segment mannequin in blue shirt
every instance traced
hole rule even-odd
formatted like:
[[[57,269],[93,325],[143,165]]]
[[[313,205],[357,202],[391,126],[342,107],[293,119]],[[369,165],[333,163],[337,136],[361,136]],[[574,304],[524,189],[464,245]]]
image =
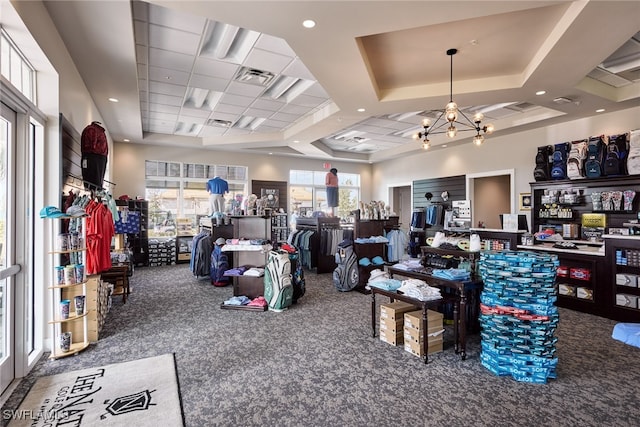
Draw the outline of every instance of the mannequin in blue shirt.
[[[212,216],[216,213],[224,213],[224,194],[228,193],[229,189],[227,181],[217,176],[207,181],[207,190],[210,195],[209,199],[210,203],[211,214]]]

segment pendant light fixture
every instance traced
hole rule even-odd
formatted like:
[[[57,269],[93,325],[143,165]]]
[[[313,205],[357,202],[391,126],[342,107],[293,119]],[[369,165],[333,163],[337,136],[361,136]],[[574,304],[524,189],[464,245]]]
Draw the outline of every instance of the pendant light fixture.
[[[413,135],[414,140],[422,140],[424,150],[430,147],[429,135],[434,134],[446,133],[449,138],[454,138],[458,132],[471,131],[476,131],[473,141],[475,145],[482,145],[484,138],[483,134],[491,134],[495,128],[492,124],[484,125],[481,123],[484,118],[483,114],[479,112],[475,114],[472,121],[459,109],[457,104],[453,100],[453,57],[457,52],[457,48],[447,49],[446,53],[450,58],[450,100],[443,111],[442,110],[433,124],[430,119],[426,118],[421,122],[424,130]],[[465,121],[458,121],[460,115]],[[459,130],[457,125],[463,127]]]

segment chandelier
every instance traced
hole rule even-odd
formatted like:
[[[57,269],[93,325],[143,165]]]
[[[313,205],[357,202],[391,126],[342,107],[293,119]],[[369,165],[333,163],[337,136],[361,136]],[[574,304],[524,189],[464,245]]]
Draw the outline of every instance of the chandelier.
[[[452,96],[453,74],[453,55],[457,54],[457,49],[449,49],[445,52],[450,58],[450,101],[439,115],[432,125],[430,118],[426,118],[421,122],[424,130],[413,135],[413,139],[417,140],[422,139],[424,150],[430,147],[429,135],[436,134],[446,133],[449,138],[454,138],[458,132],[469,131],[477,132],[473,139],[474,144],[480,146],[484,141],[484,137],[481,133],[491,134],[495,128],[492,124],[484,125],[484,127],[481,123],[485,116],[480,112],[475,113],[472,121],[465,115],[463,111],[459,110],[457,105],[453,100]],[[466,121],[458,121],[460,115]],[[461,129],[456,128],[457,124]]]

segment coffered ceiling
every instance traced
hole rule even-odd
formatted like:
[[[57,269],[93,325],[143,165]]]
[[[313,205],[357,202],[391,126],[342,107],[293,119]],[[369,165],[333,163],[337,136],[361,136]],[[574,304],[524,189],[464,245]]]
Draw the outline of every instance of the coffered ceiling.
[[[153,1],[48,1],[44,2],[115,141],[276,154],[364,162],[375,162],[412,153],[422,148],[412,137],[424,117],[435,117],[451,97],[468,116],[480,110],[497,129],[495,134],[502,135],[595,114],[598,108],[609,112],[640,105],[640,1]],[[470,142],[472,131],[449,140],[441,134],[432,137],[432,150]],[[446,50],[458,48],[452,66]],[[316,21],[312,29],[301,25],[306,18]]]

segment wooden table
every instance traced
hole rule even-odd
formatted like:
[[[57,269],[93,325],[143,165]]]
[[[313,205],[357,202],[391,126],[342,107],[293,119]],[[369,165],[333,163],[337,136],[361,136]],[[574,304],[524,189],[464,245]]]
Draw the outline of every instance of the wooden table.
[[[129,268],[128,264],[114,264],[110,269],[100,274],[102,280],[109,282],[114,284],[114,291],[113,295],[123,295],[123,303],[126,303],[126,300],[130,292],[128,272]]]
[[[431,286],[437,287],[441,289],[448,289],[453,291],[452,296],[454,296],[454,330],[455,350],[456,354],[461,354],[462,359],[466,360],[466,336],[468,324],[466,320],[467,314],[468,294],[473,291],[478,291],[482,289],[482,280],[457,281],[440,278],[429,274],[418,272],[409,271],[393,267],[387,267],[387,271],[392,278],[396,275],[422,280]],[[416,305],[423,302],[414,299],[417,303],[405,301]]]

